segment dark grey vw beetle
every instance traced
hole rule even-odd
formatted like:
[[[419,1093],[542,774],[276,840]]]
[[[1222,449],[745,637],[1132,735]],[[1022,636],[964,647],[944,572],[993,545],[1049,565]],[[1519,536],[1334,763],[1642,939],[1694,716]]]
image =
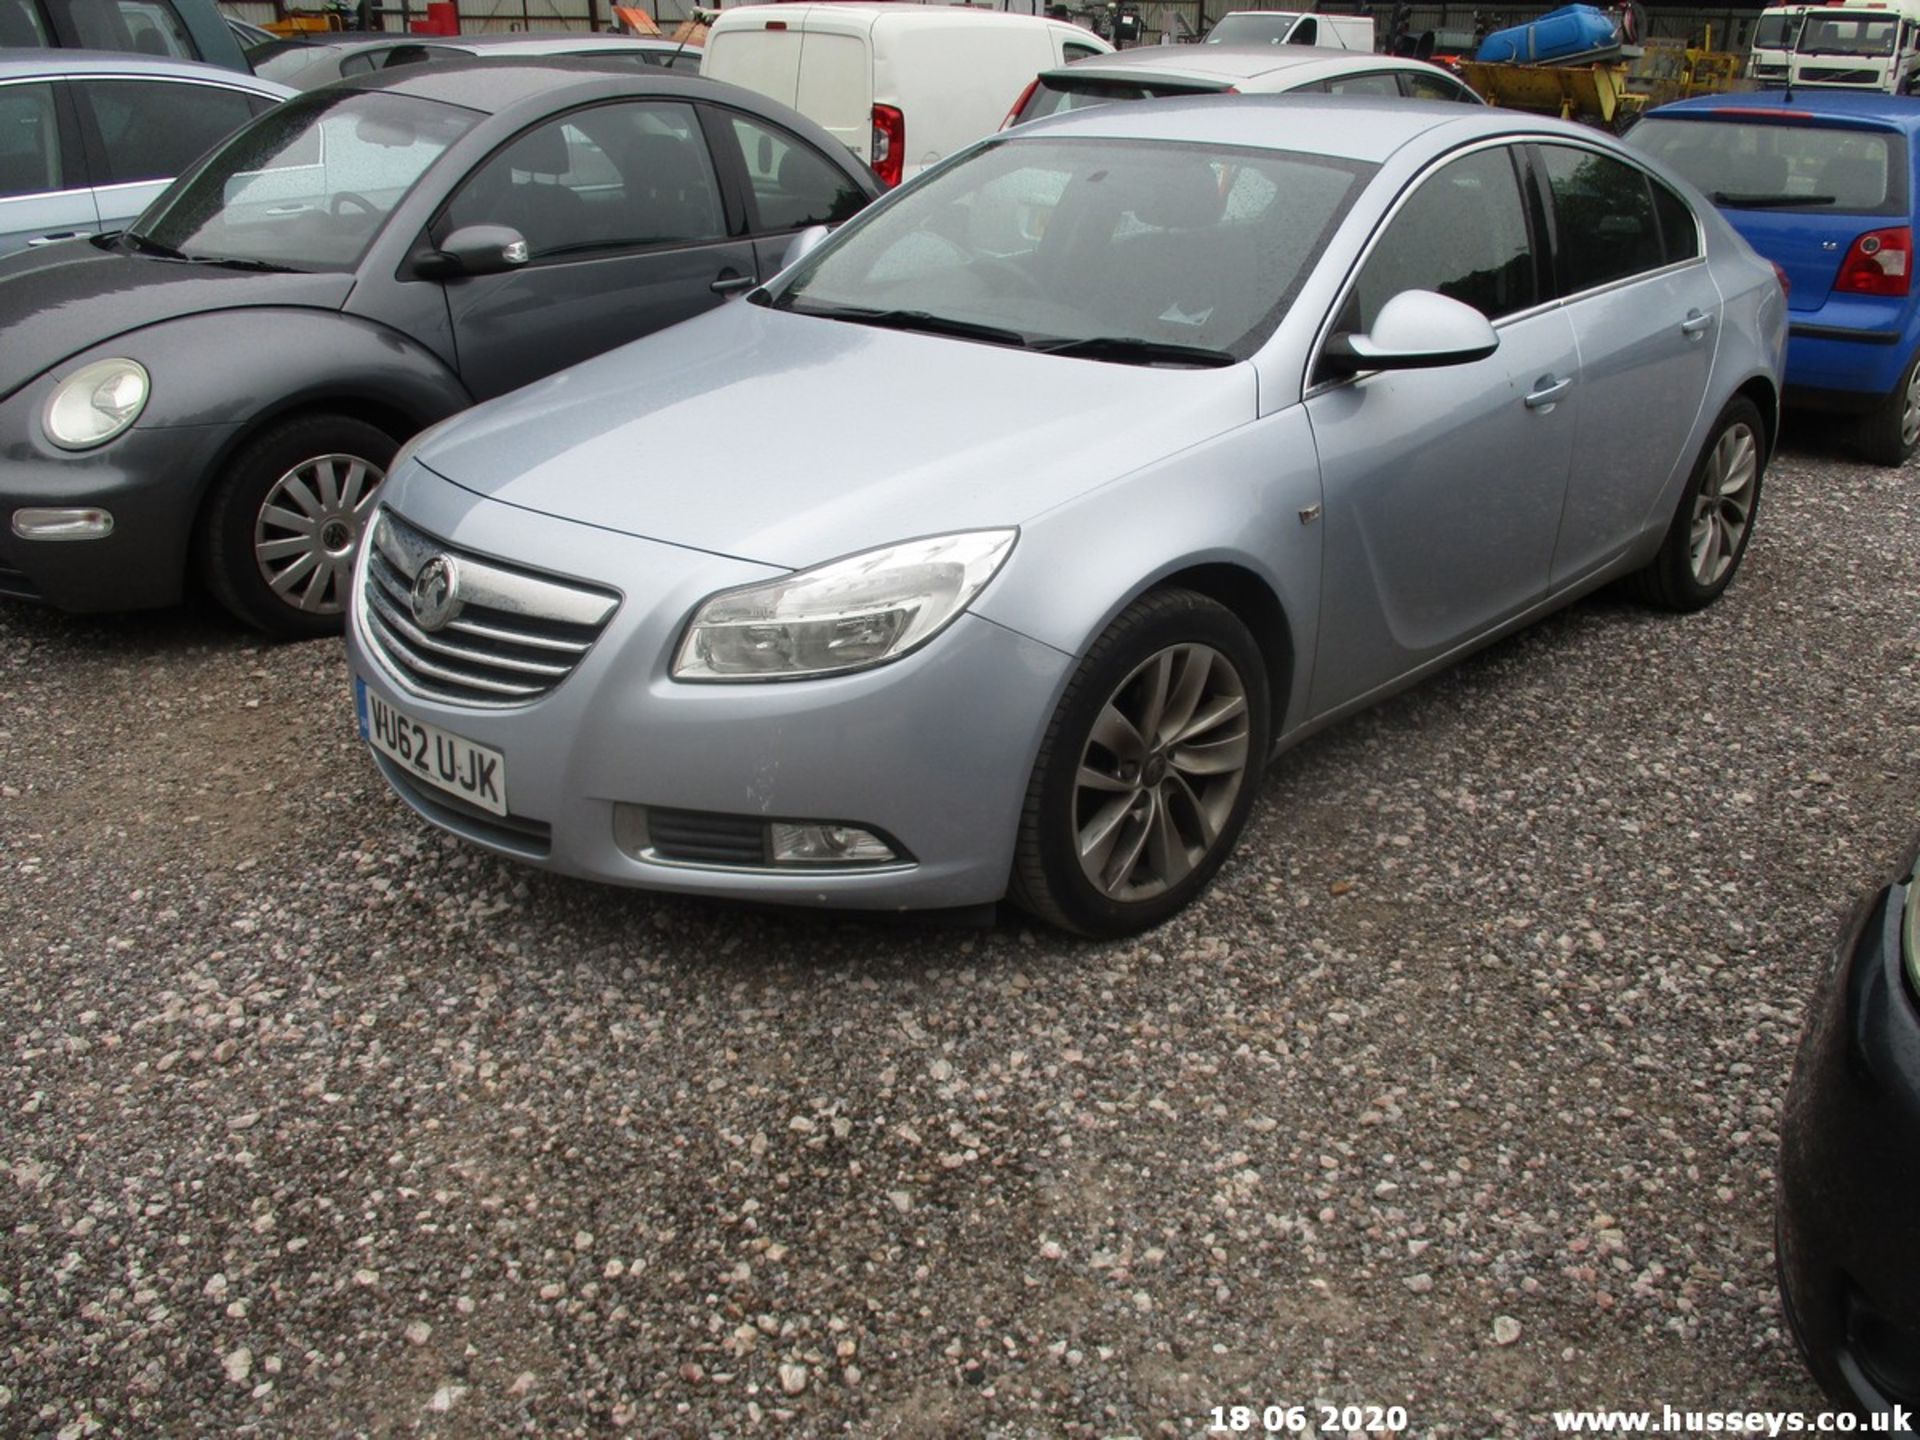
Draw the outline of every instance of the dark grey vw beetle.
[[[778,103],[699,77],[609,71],[587,62],[480,61],[372,76],[305,95],[256,120],[180,179],[123,235],[57,245],[0,263],[0,591],[83,612],[172,604],[196,576],[238,617],[275,633],[298,635],[338,630],[352,559],[384,473],[401,441],[440,418],[713,306],[775,272],[795,231],[847,218],[877,193],[873,177],[823,131]]]

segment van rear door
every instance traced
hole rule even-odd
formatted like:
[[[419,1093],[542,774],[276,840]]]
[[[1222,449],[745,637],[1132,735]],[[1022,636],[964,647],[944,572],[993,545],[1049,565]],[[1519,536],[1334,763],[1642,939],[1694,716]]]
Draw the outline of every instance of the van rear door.
[[[874,87],[872,39],[867,33],[846,33],[838,24],[829,29],[817,18],[808,24],[802,44],[803,57],[794,108],[820,125],[867,163],[871,163]]]
[[[702,75],[739,85],[798,109],[797,97],[803,32],[785,19],[719,27],[709,34],[701,64]]]

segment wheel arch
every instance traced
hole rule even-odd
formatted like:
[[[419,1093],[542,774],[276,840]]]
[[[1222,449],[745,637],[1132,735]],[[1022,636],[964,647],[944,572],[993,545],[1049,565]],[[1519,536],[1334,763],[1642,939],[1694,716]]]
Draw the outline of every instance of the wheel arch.
[[[1126,603],[1163,590],[1185,589],[1205,596],[1232,612],[1251,633],[1266,666],[1271,734],[1277,737],[1284,728],[1294,681],[1295,655],[1289,619],[1281,600],[1266,580],[1250,569],[1230,562],[1212,561],[1188,566],[1159,577]]]
[[[1770,459],[1778,447],[1781,422],[1781,405],[1779,392],[1770,377],[1754,374],[1735,390],[1733,398],[1746,398],[1753,402],[1760,412],[1767,429],[1767,455]]]

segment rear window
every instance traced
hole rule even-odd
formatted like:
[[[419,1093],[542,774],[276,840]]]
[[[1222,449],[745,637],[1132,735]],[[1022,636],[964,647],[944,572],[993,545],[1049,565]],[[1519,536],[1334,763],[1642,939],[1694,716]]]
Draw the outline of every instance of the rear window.
[[[1026,105],[1017,117],[1020,122],[1042,118],[1049,115],[1093,107],[1117,101],[1128,101],[1216,93],[1223,87],[1181,82],[1167,82],[1151,80],[1111,80],[1056,75],[1041,77]]]
[[[1896,132],[1775,122],[1761,119],[1696,120],[1664,119],[1655,114],[1637,125],[1626,139],[1630,145],[1669,164],[1722,208],[1903,216],[1909,213],[1905,138]]]
[[[34,0],[0,0],[0,48],[15,47],[48,47],[52,42]]]

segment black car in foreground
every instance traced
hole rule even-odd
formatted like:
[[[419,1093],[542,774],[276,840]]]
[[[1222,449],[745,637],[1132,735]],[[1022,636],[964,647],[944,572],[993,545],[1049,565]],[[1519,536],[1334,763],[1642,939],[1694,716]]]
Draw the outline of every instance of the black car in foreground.
[[[1916,877],[1917,846],[1889,885],[1855,911],[1810,1007],[1783,1118],[1777,1206],[1777,1256],[1785,1311],[1814,1375],[1835,1402],[1887,1426],[1897,1413],[1909,1427],[1920,1410],[1920,877]],[[1876,1433],[1913,1434],[1911,1427]]]
[[[283,635],[337,632],[351,564],[385,472],[402,441],[443,417],[715,306],[774,274],[799,230],[848,218],[878,193],[872,174],[822,129],[781,105],[728,84],[658,71],[621,73],[581,61],[473,60],[384,73],[306,93],[255,119],[174,183],[121,235],[51,245],[0,261],[0,590],[80,612],[171,604],[197,579],[242,620]]]

